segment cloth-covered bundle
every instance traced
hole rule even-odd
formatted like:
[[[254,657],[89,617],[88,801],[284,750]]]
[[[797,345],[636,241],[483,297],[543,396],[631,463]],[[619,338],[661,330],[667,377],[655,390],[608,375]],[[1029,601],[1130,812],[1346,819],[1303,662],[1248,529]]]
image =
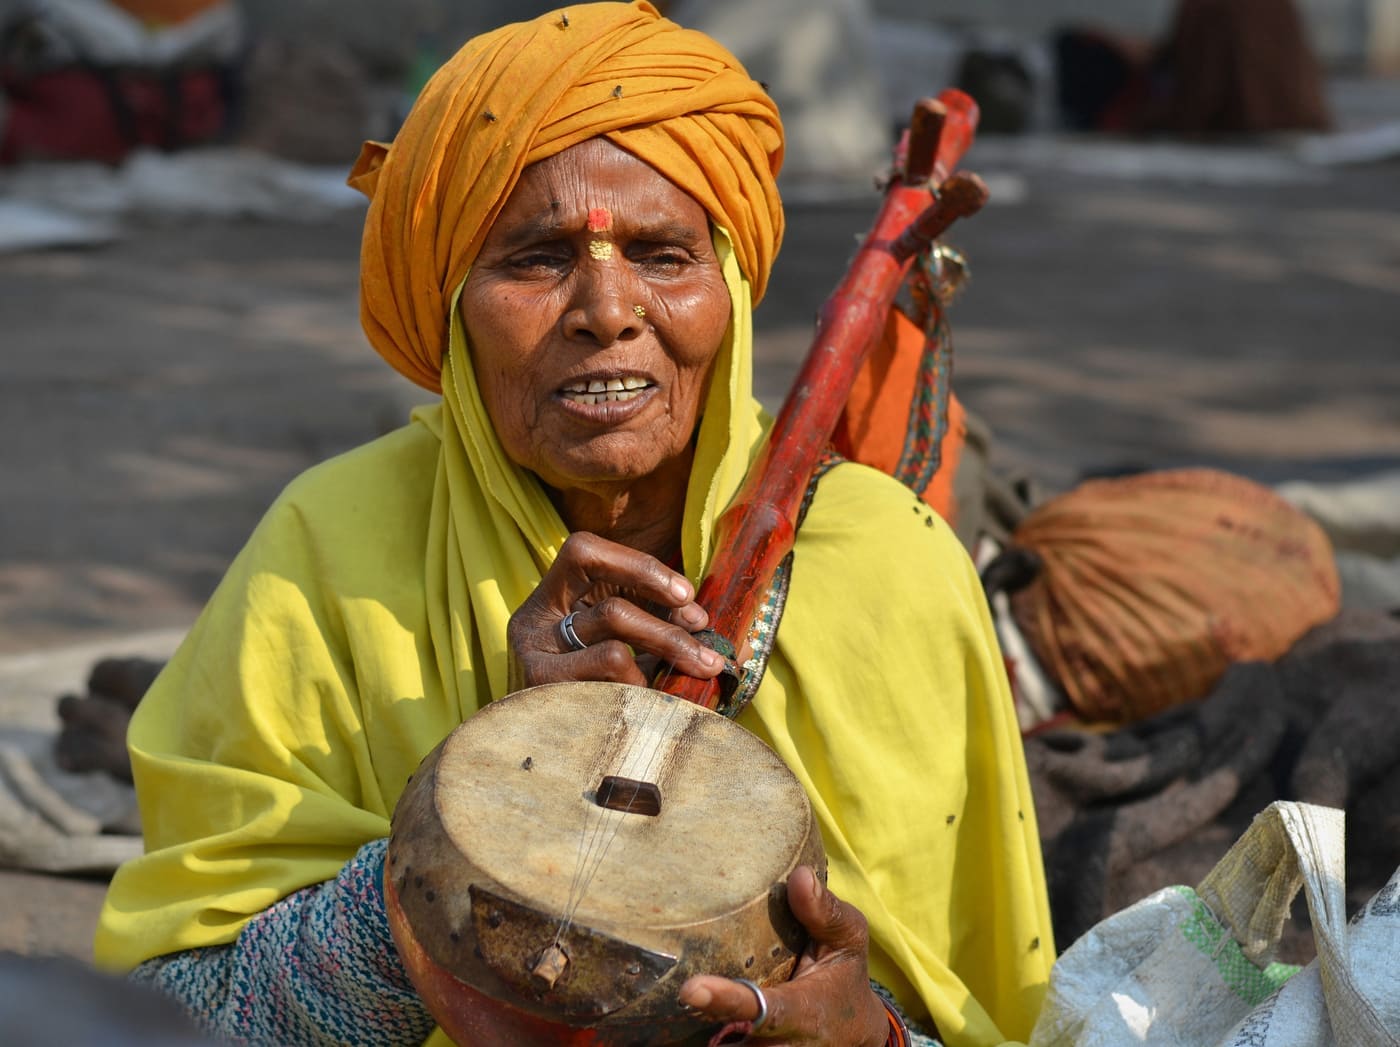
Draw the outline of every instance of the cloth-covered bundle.
[[[0,6],[0,97],[4,110],[0,125],[0,166],[32,161],[88,160],[117,165],[134,150],[145,148],[168,150],[215,143],[233,129],[246,34],[240,8],[227,0],[129,0],[110,3],[93,0],[27,0]]]
[[[1339,584],[1330,542],[1319,526],[1269,490],[1247,479],[1213,470],[1191,468],[1091,481],[1038,507],[1016,529],[1012,543],[1037,555],[1044,565],[1035,581],[1012,598],[1013,614],[1041,662],[1057,680],[1080,715],[1094,722],[1129,722],[1206,694],[1232,662],[1277,659],[1309,628],[1333,617],[1339,609]]]
[[[1293,0],[1180,0],[1167,38],[1161,45],[1154,74],[1167,85],[1164,98],[1158,99],[1144,120],[1149,130],[1190,135],[1254,133],[1327,129],[1331,123],[1322,68],[1309,42],[1306,25]]]

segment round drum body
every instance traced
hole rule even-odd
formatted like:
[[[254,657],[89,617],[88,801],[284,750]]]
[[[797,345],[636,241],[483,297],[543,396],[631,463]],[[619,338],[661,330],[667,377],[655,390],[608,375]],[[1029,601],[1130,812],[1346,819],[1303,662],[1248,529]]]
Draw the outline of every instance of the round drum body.
[[[624,1047],[707,1042],[713,1030],[680,1009],[676,996],[685,978],[702,972],[772,984],[789,977],[806,937],[787,907],[785,881],[800,863],[826,870],[819,831],[804,790],[776,754],[750,733],[718,714],[658,691],[618,684],[576,683],[536,687],[497,701],[460,726],[422,762],[395,810],[385,873],[386,901],[394,937],[415,984],[443,1029],[460,1044],[567,1044]]]

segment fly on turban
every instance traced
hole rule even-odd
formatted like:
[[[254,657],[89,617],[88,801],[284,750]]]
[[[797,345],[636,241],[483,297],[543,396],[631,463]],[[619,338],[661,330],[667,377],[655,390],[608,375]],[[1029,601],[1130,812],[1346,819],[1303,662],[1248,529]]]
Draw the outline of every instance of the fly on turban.
[[[649,2],[584,4],[499,29],[469,42],[427,83],[392,145],[367,143],[349,181],[371,198],[361,250],[361,317],[368,339],[392,366],[421,386],[438,392],[452,295],[466,275],[492,224],[526,166],[600,135],[651,165],[701,204],[714,223],[726,229],[756,301],[761,298],[782,237],[783,216],[775,182],[784,149],[777,107],[731,54],[712,39],[663,19]]]

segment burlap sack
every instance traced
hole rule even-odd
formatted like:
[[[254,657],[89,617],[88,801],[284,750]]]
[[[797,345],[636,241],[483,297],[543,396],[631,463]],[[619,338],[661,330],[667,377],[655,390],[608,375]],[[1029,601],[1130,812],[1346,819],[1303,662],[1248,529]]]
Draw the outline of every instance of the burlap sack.
[[[1040,661],[1061,685],[1078,713],[1091,721],[1121,723],[1140,719],[1173,705],[1205,696],[1231,662],[1277,659],[1309,628],[1333,617],[1339,609],[1339,584],[1331,544],[1319,526],[1269,489],[1240,477],[1214,470],[1189,469],[1091,481],[1036,508],[1017,526],[1011,541],[1038,554],[1044,566],[1036,581],[1013,597],[1013,614]]]

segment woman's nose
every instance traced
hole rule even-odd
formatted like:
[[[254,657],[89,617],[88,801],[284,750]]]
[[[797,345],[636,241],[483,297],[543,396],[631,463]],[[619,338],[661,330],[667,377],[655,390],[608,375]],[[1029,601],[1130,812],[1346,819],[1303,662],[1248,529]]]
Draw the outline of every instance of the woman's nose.
[[[625,261],[614,255],[607,259],[594,259],[580,268],[573,297],[562,320],[565,336],[571,340],[583,340],[596,345],[605,346],[637,337],[644,329],[643,313],[633,280]]]

